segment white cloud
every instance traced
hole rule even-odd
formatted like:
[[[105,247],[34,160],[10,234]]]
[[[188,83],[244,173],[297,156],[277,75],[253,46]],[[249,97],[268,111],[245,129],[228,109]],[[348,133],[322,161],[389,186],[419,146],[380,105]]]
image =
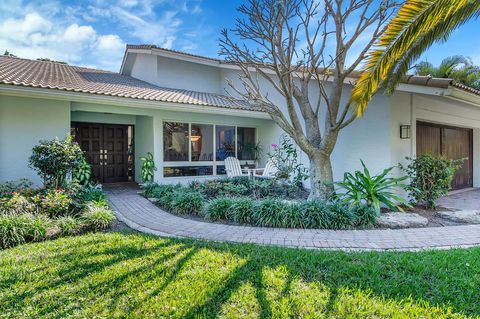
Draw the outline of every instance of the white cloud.
[[[79,2],[62,2],[58,0],[0,0],[0,51],[7,50],[18,56],[33,59],[41,57],[65,61],[71,64],[95,66],[117,71],[120,66],[126,43],[151,43],[167,48],[177,48],[187,50],[193,50],[198,47],[207,32],[205,27],[198,29],[202,21],[197,15],[202,12],[201,0],[83,0]],[[196,31],[194,36],[189,36],[192,30]]]
[[[125,44],[121,38],[117,35],[111,34],[107,35],[103,35],[98,37],[97,44],[97,49],[101,50],[102,51],[113,51],[117,52],[122,50],[125,48]]]

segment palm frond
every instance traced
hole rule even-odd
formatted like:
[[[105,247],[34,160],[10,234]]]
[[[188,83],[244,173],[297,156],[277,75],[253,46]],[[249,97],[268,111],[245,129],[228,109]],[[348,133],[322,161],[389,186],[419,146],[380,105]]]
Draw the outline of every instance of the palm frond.
[[[376,49],[370,52],[361,75],[357,81],[353,90],[351,100],[356,107],[358,116],[363,114],[370,100],[382,85],[386,88],[387,93],[393,90],[407,72],[411,64],[429,47],[435,42],[443,41],[459,26],[480,13],[480,1],[476,0],[407,0],[389,24],[384,34],[377,42]]]

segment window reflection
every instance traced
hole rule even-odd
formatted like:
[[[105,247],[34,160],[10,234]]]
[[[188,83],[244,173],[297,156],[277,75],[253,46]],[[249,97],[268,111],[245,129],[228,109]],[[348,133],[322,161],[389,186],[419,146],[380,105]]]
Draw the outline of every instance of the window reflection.
[[[235,157],[235,126],[216,126],[216,160],[223,161],[224,159],[232,156]]]
[[[164,161],[188,161],[188,124],[184,123],[172,122],[164,122],[163,132],[164,134]]]
[[[213,141],[214,143],[213,134],[213,125],[197,124],[191,124],[191,161],[213,161]]]
[[[256,147],[255,132],[255,128],[251,128],[237,127],[237,155],[239,160],[255,160]]]

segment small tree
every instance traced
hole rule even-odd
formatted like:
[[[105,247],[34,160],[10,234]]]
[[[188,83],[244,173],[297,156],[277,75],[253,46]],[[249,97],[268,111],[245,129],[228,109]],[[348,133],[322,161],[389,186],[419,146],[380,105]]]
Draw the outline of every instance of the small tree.
[[[68,136],[65,140],[60,140],[57,138],[49,141],[43,140],[37,145],[33,147],[32,154],[29,159],[29,167],[36,171],[43,180],[45,188],[54,188],[56,189],[65,186],[67,177],[78,167],[84,158],[83,153],[78,144],[74,142],[71,136]]]
[[[237,19],[235,28],[231,31],[233,36],[225,29],[220,41],[221,53],[227,61],[239,68],[241,85],[235,85],[233,81],[229,83],[234,91],[248,101],[263,109],[296,143],[303,152],[308,156],[310,163],[311,198],[321,197],[326,198],[333,192],[333,172],[330,158],[336,144],[340,131],[356,119],[356,113],[351,111],[350,101],[342,99],[348,79],[360,65],[375,41],[384,31],[387,22],[398,6],[395,0],[354,0],[350,1],[336,0],[249,0],[238,9],[244,18]],[[265,91],[269,86],[272,93],[278,93],[284,101],[280,104]]]

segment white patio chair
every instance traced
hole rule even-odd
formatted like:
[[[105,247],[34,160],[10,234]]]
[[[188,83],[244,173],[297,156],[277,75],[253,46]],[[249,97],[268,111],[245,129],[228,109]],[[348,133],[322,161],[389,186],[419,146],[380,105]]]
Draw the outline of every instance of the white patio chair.
[[[277,164],[276,166],[272,159],[268,160],[265,167],[266,168],[262,168],[254,169],[253,172],[253,176],[256,178],[266,178],[268,179],[275,178],[278,171]],[[255,173],[257,172],[261,172],[261,175],[256,175]]]
[[[233,157],[229,157],[224,160],[226,173],[227,173],[227,177],[231,178],[236,177],[246,176],[250,176],[250,170],[248,169],[242,169],[240,163],[240,162],[237,158]]]

